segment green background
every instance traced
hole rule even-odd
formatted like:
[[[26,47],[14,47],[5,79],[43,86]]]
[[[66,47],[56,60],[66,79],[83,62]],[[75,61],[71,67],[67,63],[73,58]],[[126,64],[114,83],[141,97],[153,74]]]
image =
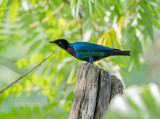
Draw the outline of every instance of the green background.
[[[28,71],[39,63],[54,51],[54,55],[28,76],[24,78],[1,94],[0,95],[0,118],[3,119],[29,119],[56,119],[54,118],[64,119],[68,118],[75,87],[77,67],[84,62],[76,59],[55,45],[49,44],[49,41],[55,40],[59,38],[64,38],[71,42],[83,41],[95,43],[109,47],[118,48],[122,50],[131,50],[131,57],[123,57],[117,56],[104,59],[94,63],[96,64],[110,73],[110,74],[115,75],[124,83],[125,89],[123,96],[116,96],[111,103],[109,109],[104,118],[113,119],[158,119],[160,116],[160,94],[159,90],[160,80],[160,13],[160,0],[0,0],[0,90],[4,88],[23,74]]]

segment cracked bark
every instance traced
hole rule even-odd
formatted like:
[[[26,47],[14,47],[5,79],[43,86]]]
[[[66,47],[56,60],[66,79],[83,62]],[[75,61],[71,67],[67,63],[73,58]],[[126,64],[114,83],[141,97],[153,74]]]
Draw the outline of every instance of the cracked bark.
[[[118,79],[114,76],[112,76],[107,72],[95,65],[90,63],[84,63],[78,67],[77,73],[77,77],[74,95],[72,102],[71,110],[70,112],[69,119],[99,119],[103,117],[103,115],[107,110],[109,104],[112,98],[117,94],[122,94],[123,92],[123,85],[119,79]]]

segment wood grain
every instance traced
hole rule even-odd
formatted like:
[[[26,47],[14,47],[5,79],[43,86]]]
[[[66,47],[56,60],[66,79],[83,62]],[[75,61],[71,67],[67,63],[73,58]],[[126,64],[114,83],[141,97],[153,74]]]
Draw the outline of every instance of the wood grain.
[[[77,70],[77,78],[76,83],[73,100],[72,101],[71,111],[70,112],[69,119],[98,119],[102,118],[104,113],[107,111],[108,107],[109,104],[112,98],[117,94],[122,94],[123,92],[123,85],[119,79],[118,79],[114,76],[112,76],[107,72],[95,65],[90,63],[85,63],[81,65],[80,65]]]

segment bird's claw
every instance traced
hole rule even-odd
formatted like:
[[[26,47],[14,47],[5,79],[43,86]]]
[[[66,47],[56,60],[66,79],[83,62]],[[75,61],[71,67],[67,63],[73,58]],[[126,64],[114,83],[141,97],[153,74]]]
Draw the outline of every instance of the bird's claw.
[[[94,59],[92,58],[94,57],[89,57],[89,63],[93,64]]]

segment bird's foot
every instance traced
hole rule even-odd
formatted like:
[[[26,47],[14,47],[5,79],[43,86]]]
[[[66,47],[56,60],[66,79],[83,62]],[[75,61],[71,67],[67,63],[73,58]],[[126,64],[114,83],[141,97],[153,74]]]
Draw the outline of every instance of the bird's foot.
[[[89,57],[89,61],[92,65],[94,60],[93,58],[94,57]]]

